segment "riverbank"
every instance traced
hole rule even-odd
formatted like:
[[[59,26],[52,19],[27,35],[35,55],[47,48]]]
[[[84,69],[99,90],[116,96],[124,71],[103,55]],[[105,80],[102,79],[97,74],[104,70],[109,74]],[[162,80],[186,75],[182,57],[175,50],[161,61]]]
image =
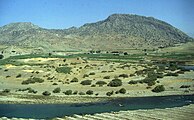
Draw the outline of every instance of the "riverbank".
[[[0,97],[0,104],[55,104],[72,103],[93,103],[107,101],[120,98],[140,97],[146,97],[159,96],[163,96],[180,95],[193,95],[194,93],[194,92],[189,92],[189,93],[181,91],[166,91],[159,93],[155,93],[147,91],[143,91],[136,93],[132,92],[127,94],[121,95],[114,95],[109,97],[107,96],[85,96],[75,95],[67,96],[69,95],[59,96],[46,96],[38,95],[14,94],[8,93],[10,94],[1,94]]]
[[[103,113],[91,115],[82,115],[84,116],[79,115],[75,115],[70,117],[71,116],[66,116],[63,118],[56,118],[52,120],[78,120],[82,119],[91,120],[108,120],[112,119],[119,120],[194,120],[193,116],[194,112],[194,104],[189,104],[191,105],[180,107],[170,108],[162,109],[158,109],[140,110],[132,110],[115,112],[107,113]]]

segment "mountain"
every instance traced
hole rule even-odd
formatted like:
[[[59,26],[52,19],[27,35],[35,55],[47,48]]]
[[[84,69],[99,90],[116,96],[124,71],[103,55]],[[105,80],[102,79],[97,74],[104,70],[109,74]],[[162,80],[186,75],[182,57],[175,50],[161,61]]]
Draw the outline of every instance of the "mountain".
[[[172,46],[177,43],[183,43],[193,41],[193,39],[181,31],[169,24],[163,21],[156,19],[152,17],[146,17],[137,15],[125,14],[113,14],[106,19],[95,23],[88,23],[78,28],[74,27],[67,29],[45,29],[35,25],[31,23],[13,23],[0,27],[0,44],[17,46],[27,48],[39,48],[53,50],[58,50],[81,49],[79,50],[86,49],[99,49],[110,50],[117,49],[140,48],[146,48],[150,47],[150,48],[163,46],[165,47]]]

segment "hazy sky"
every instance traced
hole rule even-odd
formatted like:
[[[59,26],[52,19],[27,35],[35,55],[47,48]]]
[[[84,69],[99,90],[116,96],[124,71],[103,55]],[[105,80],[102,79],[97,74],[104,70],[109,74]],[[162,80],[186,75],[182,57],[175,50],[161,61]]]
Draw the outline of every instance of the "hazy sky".
[[[0,26],[14,22],[31,22],[41,27],[48,28],[68,28],[74,26],[78,27],[86,23],[96,22],[96,21],[105,19],[110,15],[114,13],[125,13],[141,15],[146,16],[151,16],[161,20],[163,20],[178,28],[187,33],[194,33],[194,0],[0,0]]]

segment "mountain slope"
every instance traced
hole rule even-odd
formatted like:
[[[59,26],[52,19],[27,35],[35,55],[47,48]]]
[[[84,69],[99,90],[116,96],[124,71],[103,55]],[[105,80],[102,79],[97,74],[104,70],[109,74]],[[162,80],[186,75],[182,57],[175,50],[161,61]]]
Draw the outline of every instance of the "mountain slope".
[[[147,17],[135,15],[125,14],[113,14],[106,19],[95,23],[86,24],[78,28],[74,27],[67,29],[60,30],[54,29],[44,29],[30,23],[13,23],[4,26],[0,28],[0,43],[7,45],[12,45],[24,47],[41,47],[45,49],[118,49],[137,48],[141,47],[141,48],[165,46],[172,46],[177,43],[183,43],[194,40],[192,38],[186,35],[186,34],[167,23],[156,19],[151,17]]]

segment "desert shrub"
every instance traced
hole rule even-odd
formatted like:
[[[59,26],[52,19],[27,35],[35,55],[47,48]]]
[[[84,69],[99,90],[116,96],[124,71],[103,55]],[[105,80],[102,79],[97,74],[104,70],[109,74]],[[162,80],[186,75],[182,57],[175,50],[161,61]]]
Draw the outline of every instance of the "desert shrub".
[[[32,77],[34,78],[29,78],[21,83],[21,84],[25,85],[29,84],[40,83],[44,82],[44,80],[40,78]]]
[[[163,78],[164,77],[163,73],[156,73],[156,77],[159,78]]]
[[[5,89],[1,92],[6,93],[10,93],[11,90],[9,89]]]
[[[164,76],[178,76],[178,73],[173,73],[169,72]]]
[[[112,92],[107,92],[106,95],[109,96],[113,95],[114,91],[110,91]]]
[[[92,81],[93,80],[84,80],[83,82],[82,80],[80,84],[85,85],[91,85]]]
[[[72,68],[70,67],[58,67],[57,69],[56,67],[56,71],[59,73],[63,73],[68,74],[70,73]]]
[[[180,71],[175,72],[178,74],[184,74],[185,71],[180,70]]]
[[[150,81],[146,84],[149,86],[152,86],[156,84],[156,82],[154,81]]]
[[[41,94],[45,96],[50,96],[52,94],[50,92],[46,91],[45,91]]]
[[[0,55],[0,59],[3,59],[4,57],[1,53]]]
[[[36,94],[38,92],[34,90],[35,89],[29,88],[28,91],[28,93],[32,93]]]
[[[104,76],[103,79],[110,79],[110,76]]]
[[[54,93],[60,93],[61,90],[60,87],[58,87],[54,89],[53,92]]]
[[[96,87],[96,85],[94,84],[92,85],[90,86],[92,87]]]
[[[119,79],[113,79],[113,80],[109,82],[108,86],[113,87],[117,87],[122,85],[122,81]]]
[[[108,84],[104,81],[97,81],[96,84],[99,85],[103,85]]]
[[[120,74],[119,77],[128,78],[128,75],[126,74]]]
[[[180,88],[188,88],[192,86],[189,85],[184,85],[180,86]]]
[[[156,93],[160,92],[165,91],[165,89],[163,85],[160,85],[156,86],[153,90],[152,88],[152,92],[156,92]]]
[[[83,92],[79,92],[79,95],[85,95],[85,93]]]
[[[92,90],[88,90],[87,92],[86,90],[86,94],[91,95],[93,94],[93,91]]]
[[[8,76],[5,77],[7,78],[12,77],[8,75]]]
[[[75,96],[78,92],[79,91],[74,91],[73,93]]]
[[[59,85],[57,83],[53,83],[52,85]]]
[[[124,94],[126,93],[126,89],[125,88],[121,88],[119,91],[119,93]]]
[[[19,78],[23,75],[19,74],[15,77],[18,78]]]
[[[70,82],[78,82],[78,79],[74,77]]]
[[[178,69],[178,66],[175,64],[170,64],[170,66],[168,68],[169,70],[174,71]]]
[[[84,73],[83,78],[89,77],[89,75],[85,74]]]
[[[72,95],[72,90],[68,90],[62,93],[66,94],[64,95]]]
[[[93,72],[89,73],[89,75],[96,75],[94,74],[96,73]]]
[[[115,94],[118,94],[119,92],[120,91],[115,91]]]
[[[127,83],[129,84],[137,84],[139,82],[137,81],[132,80]]]

